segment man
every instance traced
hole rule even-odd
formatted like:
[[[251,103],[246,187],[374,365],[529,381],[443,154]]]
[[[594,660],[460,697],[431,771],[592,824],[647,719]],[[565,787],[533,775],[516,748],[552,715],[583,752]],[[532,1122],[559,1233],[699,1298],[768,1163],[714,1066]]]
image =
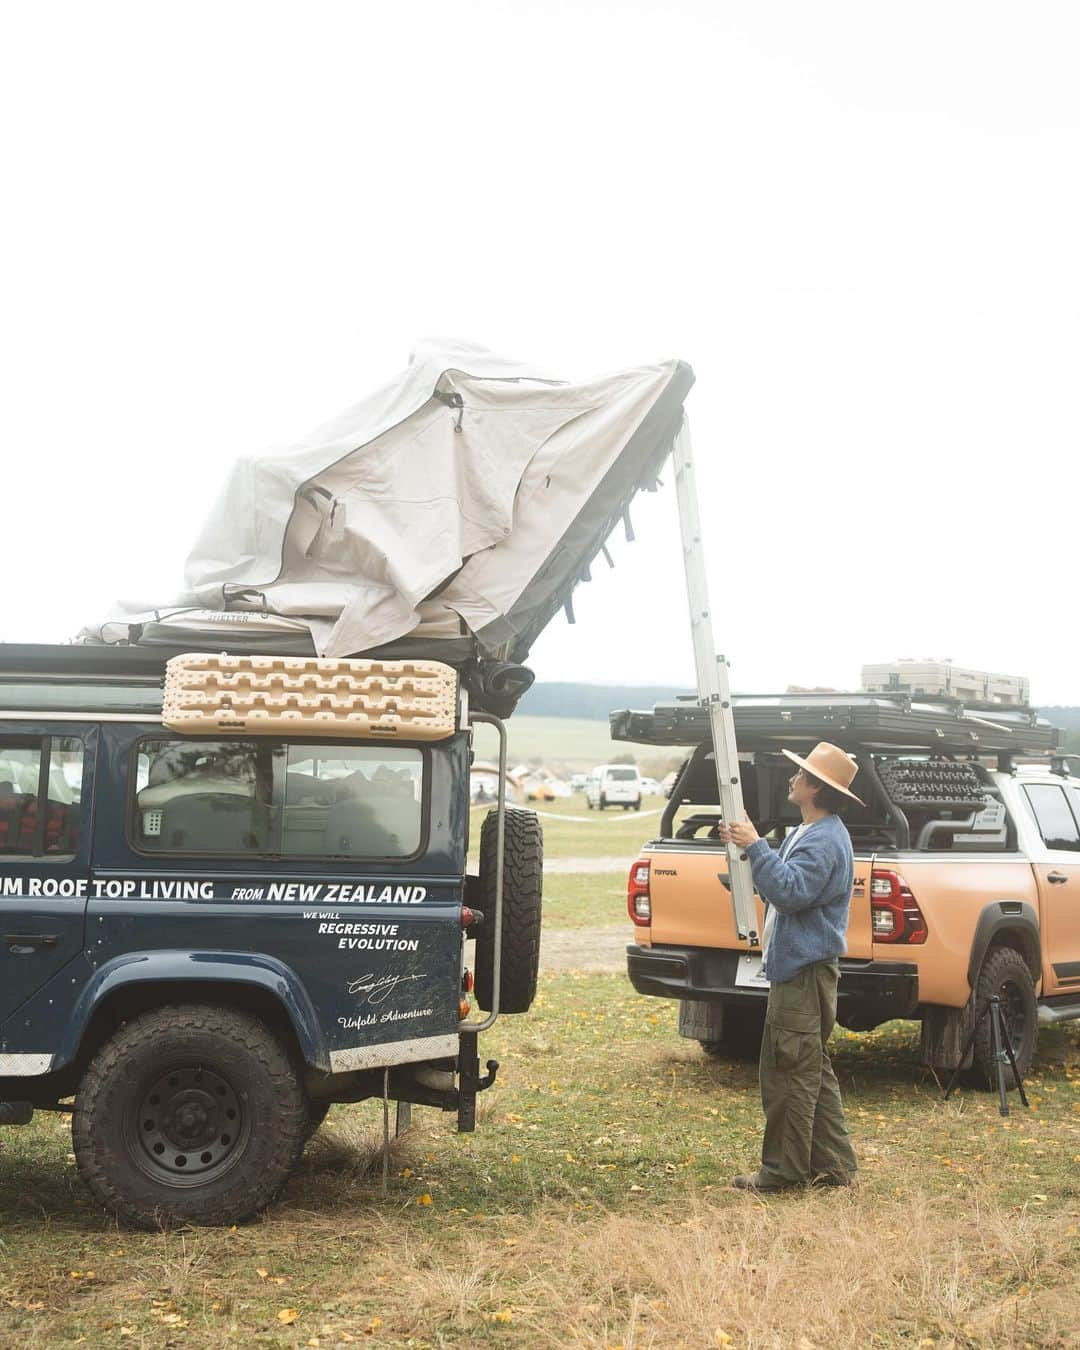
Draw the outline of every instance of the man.
[[[788,800],[798,807],[803,821],[776,852],[759,836],[749,818],[721,829],[721,837],[747,851],[755,887],[767,906],[762,943],[764,973],[770,984],[759,1071],[765,1125],[761,1167],[755,1174],[735,1177],[734,1187],[760,1193],[813,1184],[852,1186],[858,1165],[845,1124],[839,1086],[825,1046],[837,1018],[838,957],[843,954],[853,880],[853,846],[840,815],[848,800],[861,801],[849,789],[858,767],[842,749],[822,741],[805,759],[785,749],[782,753],[799,767],[789,783]]]

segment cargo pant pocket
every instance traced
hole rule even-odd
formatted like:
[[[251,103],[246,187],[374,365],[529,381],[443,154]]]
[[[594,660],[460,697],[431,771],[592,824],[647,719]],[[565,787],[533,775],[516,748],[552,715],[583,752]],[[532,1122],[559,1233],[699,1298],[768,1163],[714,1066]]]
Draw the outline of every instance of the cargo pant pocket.
[[[806,967],[794,976],[792,980],[771,984],[767,1008],[767,1018],[777,1029],[806,1034],[820,1032],[820,1007],[812,967]]]

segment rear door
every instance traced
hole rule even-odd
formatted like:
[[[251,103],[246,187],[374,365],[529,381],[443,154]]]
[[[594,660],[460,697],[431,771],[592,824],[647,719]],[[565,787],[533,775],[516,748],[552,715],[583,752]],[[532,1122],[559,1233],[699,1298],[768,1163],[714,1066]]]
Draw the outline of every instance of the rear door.
[[[1060,783],[1026,783],[1022,789],[1037,824],[1041,846],[1032,850],[1032,861],[1038,887],[1042,925],[1044,933],[1044,969],[1043,992],[1063,994],[1080,988],[1080,818],[1080,789]]]
[[[92,788],[97,732],[91,725],[19,723],[15,734],[7,722],[0,737],[0,1026],[65,965],[82,953],[90,866]]]
[[[467,812],[467,737],[462,733],[437,744],[269,738],[181,737],[167,730],[132,727],[116,745],[117,789],[105,807],[113,817],[96,860],[98,886],[90,910],[96,955],[104,962],[135,952],[176,953],[179,965],[272,965],[285,981],[295,976],[319,1026],[334,1071],[456,1053],[463,939],[460,920]]]
[[[721,845],[678,841],[655,845],[650,852],[651,939],[655,944],[685,945],[735,949],[743,947],[737,936],[726,853]],[[855,858],[853,891],[847,935],[847,956],[869,959],[872,955],[870,900],[870,878],[873,866],[872,854]],[[758,932],[762,932],[765,905],[757,898]]]

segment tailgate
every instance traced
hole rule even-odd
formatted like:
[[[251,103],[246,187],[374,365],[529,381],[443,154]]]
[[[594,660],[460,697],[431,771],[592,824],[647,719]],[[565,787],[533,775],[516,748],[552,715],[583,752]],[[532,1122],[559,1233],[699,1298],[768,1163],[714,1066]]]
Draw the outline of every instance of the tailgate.
[[[650,891],[652,919],[649,937],[652,944],[739,949],[742,945],[737,936],[730,889],[721,878],[727,876],[727,857],[722,847],[666,847],[661,844],[646,849],[641,856],[650,858]],[[847,937],[847,956],[870,959],[872,952],[870,901],[870,879],[873,857],[855,857],[855,877]],[[758,899],[758,923],[761,932],[764,907]]]

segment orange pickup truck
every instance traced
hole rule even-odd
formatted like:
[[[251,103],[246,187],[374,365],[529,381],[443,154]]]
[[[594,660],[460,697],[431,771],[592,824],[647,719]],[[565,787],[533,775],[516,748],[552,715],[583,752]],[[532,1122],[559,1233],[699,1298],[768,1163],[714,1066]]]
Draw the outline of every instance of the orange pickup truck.
[[[855,881],[839,990],[838,1021],[851,1030],[867,1030],[895,1017],[921,1020],[923,1061],[943,1070],[959,1065],[975,1012],[994,992],[1000,995],[1022,1075],[1035,1055],[1040,1024],[1080,1017],[1080,778],[1069,777],[1067,756],[1058,751],[1059,732],[1030,709],[938,699],[921,702],[904,693],[738,697],[733,700],[744,802],[760,833],[778,843],[799,818],[786,799],[790,763],[778,753],[782,746],[804,753],[822,738],[843,746],[860,765],[854,788],[866,803],[844,814],[855,850]],[[639,993],[680,1000],[680,1031],[720,1058],[757,1055],[768,988],[761,974],[760,952],[738,941],[723,848],[716,834],[719,800],[707,716],[695,701],[611,715],[613,738],[647,744],[692,747],[672,790],[658,836],[643,848],[629,875],[628,908],[637,940],[627,947],[628,975]],[[988,1082],[995,1065],[986,1018],[974,1043],[974,1062]]]

